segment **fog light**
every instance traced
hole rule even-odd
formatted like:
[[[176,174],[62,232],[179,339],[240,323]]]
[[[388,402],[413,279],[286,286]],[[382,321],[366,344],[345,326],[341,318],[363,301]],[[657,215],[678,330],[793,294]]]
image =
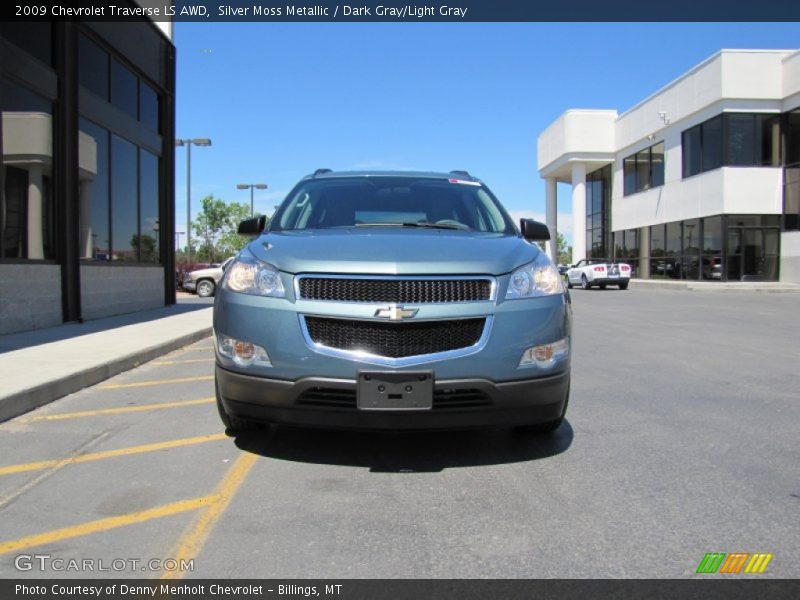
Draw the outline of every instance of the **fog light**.
[[[218,350],[221,355],[232,360],[236,365],[244,367],[250,366],[256,364],[263,366],[271,366],[271,362],[265,349],[260,346],[245,341],[237,340],[228,336],[218,335]]]
[[[535,346],[525,350],[519,364],[520,367],[529,366],[550,367],[567,356],[569,352],[569,338],[564,338],[553,343]]]

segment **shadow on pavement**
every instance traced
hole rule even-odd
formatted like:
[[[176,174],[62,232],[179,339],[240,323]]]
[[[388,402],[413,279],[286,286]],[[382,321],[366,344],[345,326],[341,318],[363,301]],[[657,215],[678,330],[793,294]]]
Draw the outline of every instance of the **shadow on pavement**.
[[[80,323],[67,323],[53,327],[10,334],[0,336],[0,353],[8,352],[73,338],[165,318],[208,308],[213,305],[213,298],[207,299],[187,299],[174,305],[148,310],[90,320]]]
[[[401,473],[438,472],[450,468],[507,464],[543,459],[565,452],[571,445],[575,433],[566,419],[560,428],[552,434],[544,435],[507,429],[389,433],[295,428],[282,426],[240,435],[234,440],[238,448],[270,458],[297,462],[362,467],[377,473]]]

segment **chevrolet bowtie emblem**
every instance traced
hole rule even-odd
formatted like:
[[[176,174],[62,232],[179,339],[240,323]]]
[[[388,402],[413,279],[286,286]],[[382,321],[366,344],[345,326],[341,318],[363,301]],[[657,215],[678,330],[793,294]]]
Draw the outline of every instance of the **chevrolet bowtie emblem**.
[[[416,315],[419,309],[407,309],[401,306],[393,304],[388,307],[376,310],[374,316],[377,318],[389,319],[394,321],[412,318]]]

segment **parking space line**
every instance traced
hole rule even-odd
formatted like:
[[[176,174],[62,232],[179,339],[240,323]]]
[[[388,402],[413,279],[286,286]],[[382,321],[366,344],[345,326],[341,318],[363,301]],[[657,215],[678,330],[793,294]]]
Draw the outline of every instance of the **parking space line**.
[[[185,407],[195,405],[212,403],[217,400],[213,397],[203,398],[190,400],[161,403],[148,404],[115,408],[91,410],[69,413],[65,413],[33,416],[19,418],[16,422],[23,423],[42,421],[50,421],[71,419],[116,414]]]
[[[50,460],[0,467],[0,476],[4,475],[41,470],[52,468],[59,468],[67,465],[91,462],[116,457],[146,453],[228,439],[227,435],[223,433],[186,438],[129,447],[79,455],[56,460]]]
[[[234,496],[258,459],[258,455],[250,452],[245,452],[236,460],[217,487],[212,496],[213,500],[198,515],[182,534],[171,556],[177,560],[195,558],[201,551],[216,523],[226,510]],[[176,579],[183,577],[186,573],[170,571],[163,574],[162,578]]]
[[[210,375],[206,376],[199,376],[173,379],[138,382],[132,383],[98,385],[94,388],[104,390],[129,388],[146,387],[160,385],[204,381],[209,381],[214,379],[214,375]]]
[[[0,555],[12,552],[104,531],[203,508],[216,499],[211,496],[205,496],[187,500],[183,500],[141,511],[100,519],[42,533],[28,536],[0,543]]]
[[[198,359],[175,360],[155,361],[148,364],[156,366],[164,366],[180,364],[201,363],[209,362],[213,362],[215,358],[202,358]]]

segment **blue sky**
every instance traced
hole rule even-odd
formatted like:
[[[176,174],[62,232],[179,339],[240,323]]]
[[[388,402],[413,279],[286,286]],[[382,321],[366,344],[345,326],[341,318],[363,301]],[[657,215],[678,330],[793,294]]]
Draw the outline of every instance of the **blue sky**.
[[[192,211],[195,216],[201,196],[213,194],[226,200],[249,203],[249,191],[236,190],[236,183],[267,183],[270,189],[256,192],[256,210],[269,214],[301,176],[323,166],[337,170],[370,169],[468,170],[485,181],[510,212],[544,215],[544,183],[536,172],[536,141],[538,134],[567,108],[595,108],[625,110],[722,48],[800,48],[800,23],[623,23],[497,23],[312,23],[176,23],[174,39],[177,49],[177,137],[211,137],[213,147],[192,149]],[[186,230],[185,149],[176,149],[176,229]],[[559,213],[570,213],[569,188],[559,186]]]

